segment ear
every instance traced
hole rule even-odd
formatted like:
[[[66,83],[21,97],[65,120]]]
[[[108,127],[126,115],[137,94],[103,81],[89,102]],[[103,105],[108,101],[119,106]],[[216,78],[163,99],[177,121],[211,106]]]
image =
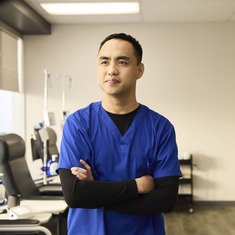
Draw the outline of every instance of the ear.
[[[145,68],[143,63],[140,63],[138,66],[138,78],[136,79],[140,79],[143,75],[144,71]]]

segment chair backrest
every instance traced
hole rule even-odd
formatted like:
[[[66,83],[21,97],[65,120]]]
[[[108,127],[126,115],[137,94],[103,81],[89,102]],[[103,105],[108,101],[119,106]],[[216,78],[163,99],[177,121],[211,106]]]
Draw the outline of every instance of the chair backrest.
[[[3,178],[3,182],[6,189],[7,195],[16,194],[20,194],[22,198],[26,198],[32,196],[38,196],[40,193],[31,176],[25,157],[25,141],[19,135],[12,133],[0,135],[0,171],[4,174]]]
[[[42,128],[36,128],[34,129],[35,139],[32,138],[31,140],[31,144],[33,160],[40,158],[43,160],[44,148],[43,138],[40,131],[45,127],[40,127]],[[47,145],[47,160],[51,160],[52,159],[52,155],[56,155],[59,156],[59,152],[57,146],[57,136],[55,132],[52,128],[48,127],[46,127],[45,130],[48,136]]]

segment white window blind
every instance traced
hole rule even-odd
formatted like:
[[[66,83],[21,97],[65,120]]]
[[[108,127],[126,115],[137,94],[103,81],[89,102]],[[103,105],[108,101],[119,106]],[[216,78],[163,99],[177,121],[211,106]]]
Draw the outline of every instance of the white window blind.
[[[19,86],[18,61],[18,39],[2,31],[0,31],[0,89],[12,91],[19,91]]]

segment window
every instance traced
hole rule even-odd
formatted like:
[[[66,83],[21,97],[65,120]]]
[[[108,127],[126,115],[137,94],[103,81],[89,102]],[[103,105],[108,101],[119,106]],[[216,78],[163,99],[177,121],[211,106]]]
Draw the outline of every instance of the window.
[[[0,31],[0,89],[14,91],[19,91],[19,74],[18,67],[19,63],[18,58],[18,41],[19,39],[12,36],[2,31]]]
[[[23,55],[22,56],[23,46],[23,40],[0,30],[0,133],[16,133],[24,137],[25,135],[25,111],[23,87],[22,65],[22,61]]]

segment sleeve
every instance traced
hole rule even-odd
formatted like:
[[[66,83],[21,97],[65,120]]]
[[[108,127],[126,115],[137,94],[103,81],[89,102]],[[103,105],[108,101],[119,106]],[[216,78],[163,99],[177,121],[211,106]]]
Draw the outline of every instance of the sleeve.
[[[135,180],[131,180],[118,182],[83,181],[79,181],[68,169],[59,169],[59,173],[61,180],[62,188],[65,200],[69,207],[74,208],[99,208],[103,207],[108,210],[115,212],[129,214],[144,214],[163,213],[172,211],[174,208],[178,193],[178,187],[179,177],[166,177],[155,179],[155,190],[149,194],[138,195]]]
[[[174,128],[172,124],[167,120],[161,125],[160,129],[159,133],[160,133],[157,139],[156,147],[157,149],[155,153],[157,155],[153,155],[154,160],[153,161],[153,167],[152,176],[155,178],[159,178],[171,176],[182,176],[180,169],[180,166],[178,158],[178,149],[176,141],[176,136]]]
[[[104,208],[114,212],[130,214],[144,214],[165,213],[170,212],[174,209],[178,193],[179,180],[179,176],[173,176],[169,177],[166,177],[155,179],[155,190],[147,194],[140,195],[135,199],[119,203]]]
[[[86,128],[86,123],[82,120],[85,119],[81,117],[78,112],[73,114],[72,114],[67,118],[63,128],[62,141],[61,139],[60,150],[60,154],[57,169],[57,171],[61,168],[71,169],[72,166],[82,167],[79,160],[82,159],[86,161],[89,165],[91,162],[91,158],[90,160],[92,146],[90,142],[86,140],[88,140],[89,139]]]
[[[65,200],[69,207],[74,208],[96,208],[105,207],[126,201],[129,201],[134,199],[138,196],[137,187],[135,180],[129,180],[117,182],[111,182],[89,181],[80,181],[73,175],[69,169],[60,168],[59,171],[60,180],[61,180],[62,189]]]

